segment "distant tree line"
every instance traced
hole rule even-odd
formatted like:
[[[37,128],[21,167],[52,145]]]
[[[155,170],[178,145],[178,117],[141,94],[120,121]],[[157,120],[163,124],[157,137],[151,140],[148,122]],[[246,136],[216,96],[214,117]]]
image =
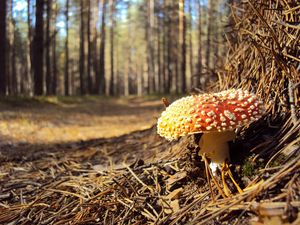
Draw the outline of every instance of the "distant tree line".
[[[198,0],[142,0],[136,1],[118,0],[0,0],[0,95],[84,95],[88,94],[117,96],[124,95],[142,95],[156,93],[184,93],[194,87],[203,88],[211,77],[211,71],[222,64],[222,58],[227,51],[223,29],[227,23],[228,9],[225,1],[217,0],[202,1]]]

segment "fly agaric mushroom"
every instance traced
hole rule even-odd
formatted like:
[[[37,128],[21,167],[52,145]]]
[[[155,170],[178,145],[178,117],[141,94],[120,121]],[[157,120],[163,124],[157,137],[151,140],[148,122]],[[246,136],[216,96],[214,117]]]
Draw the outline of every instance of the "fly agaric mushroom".
[[[262,116],[264,109],[262,102],[253,94],[240,89],[231,89],[217,93],[196,95],[181,98],[169,105],[158,120],[157,127],[157,131],[160,136],[164,137],[168,140],[176,140],[181,136],[185,136],[189,134],[203,133],[199,145],[201,154],[210,158],[212,167],[216,168],[216,164],[223,164],[222,177],[225,194],[228,195],[229,191],[224,179],[225,168],[227,168],[228,174],[240,192],[242,191],[234,180],[225,160],[230,160],[228,142],[235,139],[235,129],[258,119]]]

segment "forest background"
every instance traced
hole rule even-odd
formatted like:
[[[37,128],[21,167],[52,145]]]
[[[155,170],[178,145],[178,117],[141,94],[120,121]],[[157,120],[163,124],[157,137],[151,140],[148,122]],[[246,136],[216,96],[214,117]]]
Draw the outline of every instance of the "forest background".
[[[218,0],[180,0],[176,1],[168,0],[137,0],[131,1],[118,0],[0,0],[0,95],[23,95],[27,96],[40,95],[103,95],[118,96],[181,93],[190,92],[193,88],[204,89],[207,85],[208,81],[216,79],[218,66],[222,65],[228,50],[226,39],[230,39],[230,25],[229,6],[234,2]]]

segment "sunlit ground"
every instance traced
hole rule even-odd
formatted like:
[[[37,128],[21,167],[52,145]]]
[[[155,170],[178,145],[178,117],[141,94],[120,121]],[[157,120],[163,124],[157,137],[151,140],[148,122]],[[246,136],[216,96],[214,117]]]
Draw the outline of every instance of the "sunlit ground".
[[[17,99],[19,100],[0,101],[0,143],[8,143],[12,144],[17,142],[40,143],[66,142],[92,139],[97,138],[117,136],[137,130],[145,129],[155,124],[158,116],[163,108],[162,104],[160,100],[154,100],[148,101],[142,98],[124,98],[120,99],[88,97],[83,98],[64,98],[63,100],[55,98],[40,99],[37,101]]]

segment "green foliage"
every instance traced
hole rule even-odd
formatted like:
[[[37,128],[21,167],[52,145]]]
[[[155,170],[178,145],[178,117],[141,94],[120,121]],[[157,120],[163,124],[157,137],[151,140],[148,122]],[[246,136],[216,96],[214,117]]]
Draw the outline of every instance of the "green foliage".
[[[255,173],[255,168],[254,164],[250,159],[246,159],[242,167],[242,172],[243,176],[250,177],[254,175]]]

